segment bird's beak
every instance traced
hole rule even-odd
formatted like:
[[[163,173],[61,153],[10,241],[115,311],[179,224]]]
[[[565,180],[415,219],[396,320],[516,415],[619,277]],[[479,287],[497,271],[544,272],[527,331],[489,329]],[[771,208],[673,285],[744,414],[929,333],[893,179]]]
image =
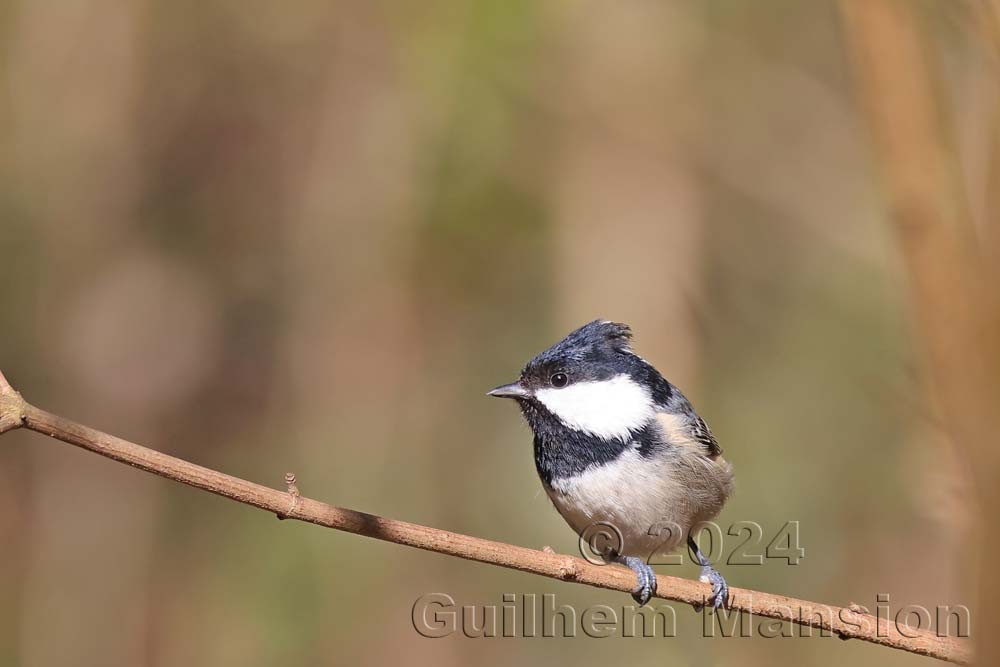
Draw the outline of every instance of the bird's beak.
[[[518,382],[514,382],[506,385],[499,386],[488,392],[489,396],[515,399],[528,397],[532,394]]]

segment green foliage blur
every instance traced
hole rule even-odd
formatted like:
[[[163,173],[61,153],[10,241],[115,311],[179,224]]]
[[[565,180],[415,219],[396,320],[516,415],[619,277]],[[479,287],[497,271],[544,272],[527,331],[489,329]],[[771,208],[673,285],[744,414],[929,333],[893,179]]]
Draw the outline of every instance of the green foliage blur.
[[[639,352],[692,397],[736,467],[737,490],[718,522],[757,521],[770,539],[788,521],[799,521],[805,557],[797,567],[769,558],[763,566],[720,566],[731,584],[834,604],[875,606],[877,593],[890,593],[892,608],[966,603],[971,587],[961,555],[966,503],[961,464],[941,448],[918,384],[902,274],[863,120],[858,113],[836,7],[829,2],[710,2],[300,3],[21,0],[0,7],[0,286],[0,367],[27,399],[42,407],[177,456],[276,487],[294,470],[303,494],[334,504],[521,545],[576,554],[577,540],[543,494],[532,464],[530,433],[512,405],[484,397],[489,387],[515,379],[524,361],[580,324],[599,317],[631,323]],[[829,638],[702,638],[703,617],[680,605],[674,638],[426,639],[413,630],[410,610],[424,593],[447,592],[461,605],[501,605],[503,593],[555,593],[561,605],[631,604],[627,597],[290,522],[165,481],[32,434],[17,431],[0,443],[0,665],[182,665],[923,664],[923,658]],[[964,3],[919,3],[931,44],[943,61],[941,95],[954,117],[973,203],[985,197],[981,173],[997,118],[996,53],[978,32]],[[696,567],[660,566],[659,572],[695,578]]]

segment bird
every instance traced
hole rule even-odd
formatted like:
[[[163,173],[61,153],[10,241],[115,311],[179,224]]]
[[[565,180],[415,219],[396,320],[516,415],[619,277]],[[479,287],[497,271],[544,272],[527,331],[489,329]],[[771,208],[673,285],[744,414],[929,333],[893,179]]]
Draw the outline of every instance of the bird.
[[[705,602],[716,610],[728,603],[729,587],[724,577],[712,566],[697,544],[695,530],[718,515],[734,488],[733,470],[709,427],[682,392],[631,349],[632,333],[629,325],[597,319],[577,329],[526,363],[517,381],[494,388],[487,395],[515,400],[533,433],[534,462],[543,487],[556,510],[583,539],[594,526],[610,526],[616,535],[604,556],[633,570],[638,580],[631,597],[644,606],[656,592],[657,579],[648,561],[652,556],[671,552],[685,541],[701,570],[699,579],[712,585],[712,594]]]

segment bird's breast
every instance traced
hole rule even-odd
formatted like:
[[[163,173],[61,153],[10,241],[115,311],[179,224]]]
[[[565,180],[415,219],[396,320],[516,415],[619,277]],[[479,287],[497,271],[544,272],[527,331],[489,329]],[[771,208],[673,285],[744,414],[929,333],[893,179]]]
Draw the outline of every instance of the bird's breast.
[[[597,524],[611,524],[620,535],[623,543],[619,553],[647,558],[656,553],[667,553],[682,543],[692,525],[712,519],[721,510],[732,484],[731,470],[725,461],[687,461],[684,452],[661,452],[650,458],[644,457],[636,446],[631,446],[612,461],[590,467],[578,474],[555,478],[545,484],[546,491],[558,511],[577,533],[583,535],[593,531]]]

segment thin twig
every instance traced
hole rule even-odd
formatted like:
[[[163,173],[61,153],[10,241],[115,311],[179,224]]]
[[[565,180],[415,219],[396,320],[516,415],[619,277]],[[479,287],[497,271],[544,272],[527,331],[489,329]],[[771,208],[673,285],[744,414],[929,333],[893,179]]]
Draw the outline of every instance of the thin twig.
[[[30,405],[18,397],[18,401],[0,402],[0,419],[16,417],[15,424],[139,469],[289,518],[412,547],[545,576],[628,593],[635,586],[635,574],[620,566],[599,566],[579,558],[482,539],[333,506],[301,496],[292,482],[287,483],[292,492],[282,492],[179,459],[79,424]],[[960,664],[968,664],[972,657],[967,643],[951,637],[940,637],[929,631],[905,628],[906,635],[893,622],[854,610],[745,589],[731,588],[731,610],[816,628],[846,638],[853,638]],[[659,575],[657,597],[701,607],[711,593],[710,585],[685,579]],[[0,374],[0,393],[16,395]]]
[[[12,387],[6,379],[2,372],[0,372],[0,434],[16,428],[20,426],[22,422],[22,410],[24,403],[20,396]]]

